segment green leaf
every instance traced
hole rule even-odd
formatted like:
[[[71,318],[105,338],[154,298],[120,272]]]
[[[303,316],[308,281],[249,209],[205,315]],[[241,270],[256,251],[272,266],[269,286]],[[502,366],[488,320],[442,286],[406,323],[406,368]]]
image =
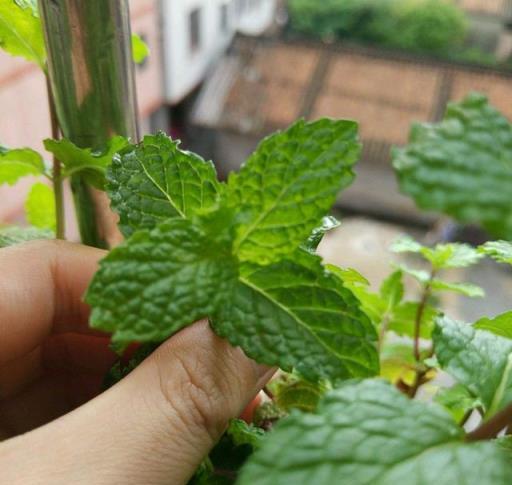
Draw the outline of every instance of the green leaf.
[[[392,273],[389,277],[384,280],[380,288],[380,295],[387,307],[387,312],[391,311],[402,301],[404,294],[404,287],[402,279],[403,275],[402,271],[398,270]]]
[[[481,252],[491,257],[497,261],[501,263],[512,264],[512,243],[507,241],[495,241],[491,242],[488,242],[479,248]]]
[[[253,265],[242,267],[240,279],[228,304],[221,307],[213,321],[213,327],[217,334],[229,340],[232,345],[242,347],[246,354],[259,362],[280,367],[286,371],[296,370],[308,380],[328,379],[334,381],[354,376],[370,376],[378,373],[378,358],[376,348],[377,335],[373,326],[364,313],[360,310],[358,301],[350,291],[344,288],[341,281],[322,267],[320,257],[299,249],[291,259],[286,259],[272,265],[262,266]]]
[[[482,330],[475,330],[472,326],[443,317],[438,319],[433,335],[433,339],[437,358],[442,368],[452,375],[458,382],[467,387],[471,394],[480,399],[486,412],[486,417],[491,416],[512,401],[512,341]]]
[[[351,289],[356,286],[369,286],[370,282],[359,272],[352,268],[341,268],[337,266],[330,264],[325,264],[326,269],[340,278],[345,285]]]
[[[230,175],[228,183],[228,204],[238,210],[238,229],[235,248],[241,260],[264,264],[275,262],[285,255],[291,254],[310,234],[333,204],[338,191],[351,183],[354,177],[352,167],[359,157],[360,147],[357,141],[357,124],[350,121],[323,119],[313,122],[298,121],[285,131],[274,134],[263,140],[238,173]]]
[[[112,342],[122,348],[133,341],[146,342],[161,342],[181,328],[213,313],[228,300],[237,276],[237,261],[232,257],[230,243],[216,234],[207,231],[185,219],[173,219],[162,223],[151,230],[139,231],[121,245],[115,248],[101,261],[99,270],[94,277],[86,296],[87,303],[93,307],[90,323],[93,328],[113,333]]]
[[[41,69],[45,70],[46,56],[43,34],[41,23],[38,13],[36,0],[0,0],[0,45],[2,49],[11,55],[16,56],[20,56],[31,62],[38,64]]]
[[[32,186],[25,204],[25,209],[28,221],[31,225],[41,229],[47,229],[53,232],[56,230],[56,214],[55,199],[53,189],[47,185],[42,183],[37,183]]]
[[[473,396],[465,386],[461,384],[457,384],[450,388],[443,388],[439,390],[434,399],[438,403],[448,410],[455,420],[459,422],[465,417],[467,413],[478,407],[482,406],[481,401]]]
[[[179,142],[173,141],[162,132],[156,135],[146,136],[141,144],[128,147],[115,157],[112,165],[107,174],[107,190],[111,200],[113,209],[120,215],[120,227],[124,235],[128,236],[138,229],[150,229],[160,222],[170,218],[188,218],[212,208],[217,203],[219,187],[214,166],[196,155],[178,148]]]
[[[434,279],[431,284],[432,289],[435,291],[446,291],[453,292],[469,297],[474,298],[485,297],[485,291],[480,287],[476,285],[469,283],[454,283],[443,281],[438,279]]]
[[[421,209],[437,211],[451,216],[461,223],[478,223],[497,238],[512,239],[512,206],[509,201],[512,190],[512,126],[506,118],[490,105],[484,95],[472,94],[461,102],[449,104],[444,120],[436,124],[417,124],[412,127],[408,146],[393,150],[393,165],[398,176],[401,191],[411,196]]]
[[[415,334],[415,320],[419,305],[419,302],[405,302],[394,308],[388,324],[388,329],[400,336],[405,336],[414,338]],[[420,337],[424,339],[430,339],[434,325],[434,318],[438,315],[438,311],[432,306],[427,304],[424,308],[421,322],[420,333]]]
[[[433,248],[426,247],[418,243],[408,236],[402,236],[391,245],[391,250],[398,253],[410,252],[420,254],[431,263],[433,268],[436,270],[454,268],[461,268],[471,266],[480,260],[483,256],[476,249],[466,244],[456,243],[438,244]]]
[[[349,382],[328,394],[322,401],[315,414],[295,413],[278,424],[262,446],[241,470],[237,485],[331,485],[335,484],[366,485],[453,485],[457,484],[474,485],[507,485],[512,475],[512,462],[500,446],[490,442],[464,443],[464,432],[442,408],[411,400],[387,383],[376,379],[360,382]]]
[[[296,409],[308,412],[313,412],[316,408],[320,399],[325,393],[327,389],[327,385],[320,383],[312,383],[303,379],[299,376],[295,374],[289,374],[283,373],[267,385],[273,395],[274,402],[282,409],[288,413],[293,409]]]
[[[420,270],[412,268],[404,264],[400,264],[395,266],[406,274],[412,277],[417,280],[420,284],[424,285],[429,282],[431,277],[431,273],[425,270]]]
[[[109,142],[107,147],[101,151],[94,151],[88,148],[80,148],[68,139],[55,140],[47,138],[44,142],[45,148],[50,152],[61,162],[64,167],[62,177],[69,177],[78,173],[82,174],[87,182],[100,190],[104,190],[106,169],[112,162],[114,155],[121,150],[128,144],[128,140],[124,137],[120,136],[115,136]]]
[[[386,341],[383,346],[380,357],[381,371],[379,375],[394,384],[401,380],[409,385],[413,384],[416,374],[417,363],[414,357],[413,350],[410,343],[406,344]]]
[[[147,44],[142,39],[138,34],[132,34],[131,39],[133,59],[136,64],[141,64],[150,54],[150,50]]]
[[[264,430],[239,419],[234,419],[230,421],[226,434],[232,439],[235,446],[250,445],[254,450],[260,447],[265,436]]]
[[[509,311],[491,319],[484,317],[477,321],[473,326],[475,329],[484,330],[488,331],[500,336],[510,339],[512,339],[512,311]]]
[[[27,176],[36,176],[43,175],[45,171],[45,166],[42,157],[35,151],[29,148],[17,149],[10,150],[5,148],[0,148],[0,185],[6,183],[13,186],[21,178]]]
[[[50,239],[54,238],[54,234],[52,231],[31,227],[22,227],[9,226],[0,228],[0,248],[12,246],[25,242],[35,240]]]
[[[323,238],[326,233],[340,226],[340,222],[335,218],[331,216],[327,216],[322,219],[322,225],[314,229],[303,246],[303,248],[311,252],[315,252]]]

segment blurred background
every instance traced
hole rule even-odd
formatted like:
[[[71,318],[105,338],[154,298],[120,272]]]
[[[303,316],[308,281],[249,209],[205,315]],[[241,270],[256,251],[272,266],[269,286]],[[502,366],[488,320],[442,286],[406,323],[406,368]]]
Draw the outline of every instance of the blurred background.
[[[335,210],[344,216],[342,227],[326,237],[321,250],[328,260],[341,265],[355,267],[376,284],[389,272],[388,244],[400,233],[409,232],[425,239],[440,226],[439,215],[418,211],[411,199],[400,194],[390,162],[390,147],[407,143],[411,122],[441,120],[449,100],[460,100],[472,91],[482,92],[507,118],[512,119],[512,0],[130,0],[132,28],[148,44],[152,54],[136,68],[139,111],[142,134],[162,130],[183,142],[182,146],[214,161],[222,177],[248,157],[261,137],[290,124],[299,117],[313,119],[324,116],[358,120],[364,148],[355,183],[342,195]],[[45,82],[39,68],[0,52],[0,143],[10,147],[31,147],[44,153],[41,140],[51,136]],[[478,283],[491,289],[483,309],[480,303],[453,296],[451,316],[470,319],[507,309],[507,295],[512,294],[512,279],[487,262],[478,268]],[[14,187],[0,186],[0,222],[23,222],[23,203],[30,179]],[[477,280],[471,273],[463,278]]]

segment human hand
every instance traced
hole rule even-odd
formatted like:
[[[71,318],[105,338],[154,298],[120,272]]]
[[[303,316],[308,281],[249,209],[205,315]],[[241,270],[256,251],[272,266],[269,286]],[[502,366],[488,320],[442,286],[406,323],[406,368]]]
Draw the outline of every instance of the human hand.
[[[272,374],[272,370],[258,365],[213,333],[206,322],[199,322],[171,338],[122,381],[98,396],[103,377],[116,358],[108,348],[109,338],[87,327],[89,309],[81,299],[104,251],[64,242],[51,241],[32,243],[0,250],[0,440],[0,484],[145,484],[184,484],[220,436],[230,418],[238,416]]]

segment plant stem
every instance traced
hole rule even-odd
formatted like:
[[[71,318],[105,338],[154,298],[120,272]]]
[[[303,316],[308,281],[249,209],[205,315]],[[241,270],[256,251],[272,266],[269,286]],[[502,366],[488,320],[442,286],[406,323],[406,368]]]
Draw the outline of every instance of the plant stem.
[[[512,424],[512,404],[510,404],[490,419],[484,422],[473,431],[467,434],[466,441],[475,441],[486,440],[494,438],[498,435],[498,433],[508,426]]]
[[[435,276],[435,271],[436,270],[432,269],[428,282],[424,285],[423,292],[420,302],[418,306],[415,319],[414,336],[414,356],[416,361],[419,362],[421,361],[420,349],[420,345],[421,325],[425,308],[431,293],[431,288],[432,282]]]
[[[377,348],[380,355],[384,342],[389,325],[390,322],[389,315],[385,314],[385,315],[381,322],[378,341]]]
[[[65,239],[65,213],[63,188],[62,167],[60,161],[55,156],[53,157],[52,180],[54,193],[56,213],[56,239]],[[50,115],[52,136],[53,139],[58,139],[60,135],[58,122],[53,95],[48,77],[46,77],[46,82]]]

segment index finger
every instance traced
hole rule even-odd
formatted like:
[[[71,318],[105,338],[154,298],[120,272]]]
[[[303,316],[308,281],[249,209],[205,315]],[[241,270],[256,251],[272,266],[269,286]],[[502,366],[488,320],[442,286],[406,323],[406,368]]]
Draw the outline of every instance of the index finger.
[[[0,364],[16,359],[34,349],[51,333],[95,333],[87,327],[89,309],[82,298],[101,258],[105,255],[105,251],[63,241],[52,240],[32,242],[0,250]]]

